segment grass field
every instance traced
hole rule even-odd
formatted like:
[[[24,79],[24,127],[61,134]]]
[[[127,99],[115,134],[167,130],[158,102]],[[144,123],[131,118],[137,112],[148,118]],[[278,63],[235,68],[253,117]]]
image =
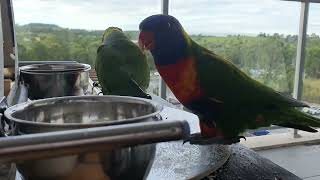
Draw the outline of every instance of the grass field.
[[[305,79],[304,81],[303,90],[303,94],[302,99],[308,102],[320,104],[320,79]]]

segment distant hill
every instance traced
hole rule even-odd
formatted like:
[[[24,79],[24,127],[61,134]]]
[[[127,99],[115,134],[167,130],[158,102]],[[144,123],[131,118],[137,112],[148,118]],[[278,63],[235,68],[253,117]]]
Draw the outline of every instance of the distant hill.
[[[29,24],[23,25],[21,26],[17,25],[16,27],[30,31],[34,32],[41,31],[58,31],[63,30],[63,28],[58,26],[59,25],[49,24],[35,23],[31,23]]]
[[[28,23],[30,24],[22,25],[16,25],[16,28],[17,32],[22,32],[41,33],[47,33],[63,31],[68,31],[68,33],[78,34],[93,35],[98,36],[102,36],[104,30],[94,30],[90,31],[83,29],[74,29],[64,28],[54,24],[34,23]],[[138,38],[138,31],[124,31],[127,36],[131,39],[133,40],[137,40]]]

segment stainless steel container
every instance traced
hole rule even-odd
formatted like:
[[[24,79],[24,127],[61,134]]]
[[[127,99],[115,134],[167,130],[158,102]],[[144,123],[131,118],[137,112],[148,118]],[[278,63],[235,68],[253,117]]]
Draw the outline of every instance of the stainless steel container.
[[[32,100],[45,98],[67,96],[74,96],[83,95],[87,92],[89,85],[89,71],[91,68],[91,66],[87,64],[75,63],[60,63],[56,63],[46,64],[35,64],[23,66],[20,69],[20,79],[21,83],[27,87],[28,91],[28,98]]]
[[[5,117],[10,120],[14,135],[57,131],[82,128],[104,126],[153,121],[157,121],[161,119],[159,115],[161,107],[151,101],[144,99],[131,97],[117,96],[74,96],[70,97],[61,97],[37,100],[12,106],[5,111]],[[149,144],[147,145],[142,145],[105,152],[90,154],[83,154],[43,160],[31,161],[25,161],[17,164],[18,169],[26,179],[59,179],[66,178],[74,174],[79,164],[83,163],[93,158],[95,162],[102,168],[105,174],[112,179],[142,179],[148,172],[155,154],[155,144]]]

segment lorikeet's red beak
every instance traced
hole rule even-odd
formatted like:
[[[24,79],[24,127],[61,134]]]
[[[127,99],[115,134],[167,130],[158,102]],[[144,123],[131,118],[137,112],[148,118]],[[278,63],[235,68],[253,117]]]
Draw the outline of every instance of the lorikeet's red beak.
[[[139,44],[140,48],[144,49],[142,50],[148,49],[146,50],[150,50],[154,49],[155,45],[154,38],[154,34],[151,32],[145,31],[141,31],[139,35]]]

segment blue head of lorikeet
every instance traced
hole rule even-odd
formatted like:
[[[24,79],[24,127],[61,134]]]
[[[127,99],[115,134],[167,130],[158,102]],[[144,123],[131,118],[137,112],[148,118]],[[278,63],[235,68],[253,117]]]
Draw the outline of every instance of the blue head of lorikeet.
[[[154,15],[147,18],[141,22],[139,28],[141,31],[139,37],[139,44],[146,49],[150,50],[152,54],[155,54],[154,59],[156,65],[175,64],[177,60],[185,58],[187,55],[187,40],[185,36],[184,31],[181,25],[177,19],[171,16],[167,15]]]

